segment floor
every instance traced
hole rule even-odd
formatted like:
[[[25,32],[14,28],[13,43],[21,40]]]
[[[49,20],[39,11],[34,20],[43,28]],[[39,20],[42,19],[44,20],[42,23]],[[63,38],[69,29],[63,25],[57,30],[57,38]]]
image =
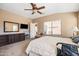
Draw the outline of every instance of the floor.
[[[27,54],[25,52],[26,49],[31,40],[29,39],[25,39],[27,40],[23,41],[11,44],[4,46],[0,47],[0,56],[27,56]]]

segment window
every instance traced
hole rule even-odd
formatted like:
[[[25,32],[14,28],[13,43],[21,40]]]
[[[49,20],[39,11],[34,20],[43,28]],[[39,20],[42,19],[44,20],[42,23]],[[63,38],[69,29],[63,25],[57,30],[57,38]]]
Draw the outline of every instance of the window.
[[[61,35],[61,20],[56,20],[54,21],[49,21],[44,23],[44,33],[48,35]]]

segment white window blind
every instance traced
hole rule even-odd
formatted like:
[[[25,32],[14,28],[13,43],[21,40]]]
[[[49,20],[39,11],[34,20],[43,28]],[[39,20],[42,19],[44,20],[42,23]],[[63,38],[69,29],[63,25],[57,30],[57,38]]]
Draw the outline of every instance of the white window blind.
[[[54,20],[56,21],[52,21],[44,22],[44,33],[47,35],[61,35],[61,20]]]

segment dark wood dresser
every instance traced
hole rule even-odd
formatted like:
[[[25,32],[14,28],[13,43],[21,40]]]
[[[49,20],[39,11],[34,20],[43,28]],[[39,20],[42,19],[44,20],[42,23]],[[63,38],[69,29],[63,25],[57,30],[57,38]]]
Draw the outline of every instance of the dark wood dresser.
[[[0,46],[2,46],[13,43],[25,40],[25,34],[23,33],[19,33],[17,34],[10,34],[0,35]]]

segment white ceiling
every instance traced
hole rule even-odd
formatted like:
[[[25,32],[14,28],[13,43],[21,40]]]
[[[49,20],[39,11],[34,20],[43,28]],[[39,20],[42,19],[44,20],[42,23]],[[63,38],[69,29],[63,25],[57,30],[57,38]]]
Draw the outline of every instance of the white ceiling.
[[[77,3],[36,3],[38,7],[43,6],[45,6],[45,9],[39,10],[44,13],[42,14],[35,13],[34,15],[30,14],[33,12],[31,11],[26,11],[23,9],[28,8],[26,9],[32,8],[30,4],[28,3],[0,3],[0,8],[6,10],[17,14],[23,16],[27,17],[31,19],[33,19],[45,16],[56,13],[70,12],[74,12],[79,11],[79,4]]]

